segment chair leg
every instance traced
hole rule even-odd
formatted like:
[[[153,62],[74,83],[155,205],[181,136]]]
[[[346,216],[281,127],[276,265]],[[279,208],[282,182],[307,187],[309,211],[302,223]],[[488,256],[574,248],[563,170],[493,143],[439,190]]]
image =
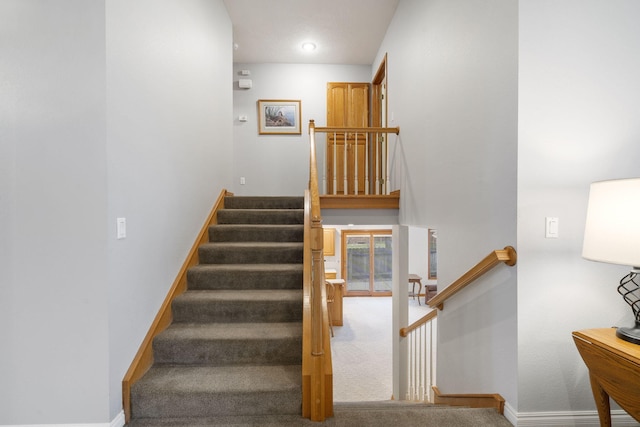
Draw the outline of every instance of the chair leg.
[[[328,317],[330,329],[331,337],[335,337],[334,336],[332,317],[332,311],[333,305],[332,303],[328,303],[327,305]]]

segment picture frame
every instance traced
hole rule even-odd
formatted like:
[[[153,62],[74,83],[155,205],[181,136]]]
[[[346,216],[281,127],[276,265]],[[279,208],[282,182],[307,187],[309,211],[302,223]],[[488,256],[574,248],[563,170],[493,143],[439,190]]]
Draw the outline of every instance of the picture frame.
[[[428,280],[437,280],[437,230],[433,229],[428,229]]]
[[[301,135],[301,100],[258,100],[257,104],[258,112],[259,135],[273,134],[280,135]]]

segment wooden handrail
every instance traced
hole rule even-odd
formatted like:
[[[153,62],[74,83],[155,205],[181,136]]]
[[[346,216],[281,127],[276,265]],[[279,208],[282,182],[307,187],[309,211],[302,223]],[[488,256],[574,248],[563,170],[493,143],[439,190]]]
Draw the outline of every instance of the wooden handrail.
[[[317,127],[313,126],[316,133],[330,133],[337,132],[360,133],[393,133],[397,135],[401,132],[399,127]],[[313,120],[310,121],[313,122]]]
[[[437,317],[437,310],[433,310],[421,318],[405,328],[401,328],[399,332],[401,337],[407,337],[412,331],[417,329],[428,322]]]
[[[443,310],[444,302],[491,269],[502,262],[509,266],[514,266],[517,262],[517,254],[515,248],[508,246],[501,250],[495,250],[449,286],[428,301],[428,305]]]
[[[199,262],[198,248],[209,239],[209,227],[217,222],[217,212],[224,207],[224,198],[234,194],[223,189],[210,212],[168,293],[131,364],[122,381],[122,394],[124,414],[126,423],[130,422],[131,412],[131,402],[130,398],[132,385],[140,379],[153,363],[153,355],[152,344],[154,337],[167,328],[173,318],[171,307],[172,301],[187,289],[187,270]]]

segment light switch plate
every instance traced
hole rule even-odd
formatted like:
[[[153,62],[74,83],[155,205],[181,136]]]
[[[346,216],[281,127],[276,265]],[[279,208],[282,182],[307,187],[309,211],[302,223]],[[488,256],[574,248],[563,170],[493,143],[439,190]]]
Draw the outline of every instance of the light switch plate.
[[[559,236],[559,218],[555,217],[546,217],[545,236],[547,238],[558,238]]]
[[[117,218],[117,239],[122,239],[126,238],[126,218]]]

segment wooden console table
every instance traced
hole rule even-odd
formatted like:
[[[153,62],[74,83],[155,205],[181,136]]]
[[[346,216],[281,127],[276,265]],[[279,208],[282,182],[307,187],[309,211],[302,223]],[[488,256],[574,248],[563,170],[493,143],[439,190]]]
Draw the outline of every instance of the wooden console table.
[[[418,296],[418,302],[420,306],[420,301],[419,297],[422,290],[422,288],[421,277],[415,274],[409,274],[408,277],[408,281],[412,286],[412,295],[414,299]],[[419,288],[418,292],[416,295],[415,290],[415,285],[418,284]]]
[[[610,404],[609,397],[613,398],[620,406],[635,419],[640,422],[640,346],[620,339],[616,337],[614,328],[601,328],[573,332],[573,339],[589,371],[591,386],[598,412],[601,426],[611,427]]]
[[[328,309],[331,310],[331,318],[333,326],[343,326],[343,299],[345,283],[344,279],[326,279],[327,282],[334,286],[334,300]]]

